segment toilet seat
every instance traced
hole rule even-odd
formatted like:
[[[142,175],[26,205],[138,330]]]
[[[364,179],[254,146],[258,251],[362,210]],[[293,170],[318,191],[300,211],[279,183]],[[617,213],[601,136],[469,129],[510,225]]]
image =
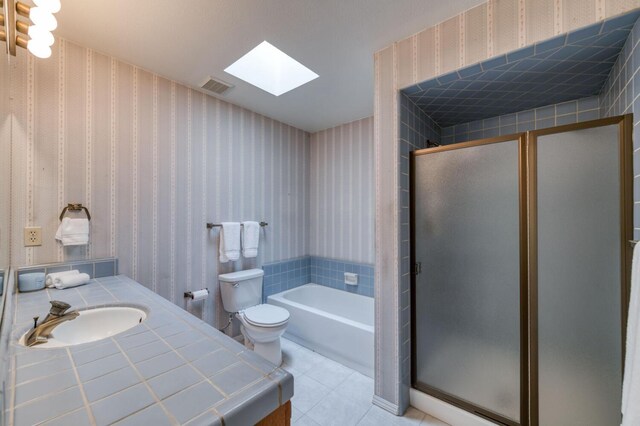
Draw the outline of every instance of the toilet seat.
[[[266,304],[261,304],[246,309],[241,312],[245,320],[250,324],[259,327],[278,327],[288,322],[290,315],[286,309],[277,306]]]

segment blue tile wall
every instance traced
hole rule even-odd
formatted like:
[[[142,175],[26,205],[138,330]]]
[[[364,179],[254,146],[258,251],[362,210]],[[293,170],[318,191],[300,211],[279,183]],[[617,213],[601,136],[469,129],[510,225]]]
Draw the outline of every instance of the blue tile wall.
[[[601,117],[600,99],[597,95],[581,99],[504,115],[451,126],[442,129],[441,144],[447,144],[456,143],[499,136],[562,125],[597,119]]]
[[[276,262],[264,265],[263,269],[265,273],[263,283],[263,303],[266,302],[266,298],[270,295],[274,294],[306,284],[310,282],[310,258],[306,256],[280,262]]]
[[[16,283],[17,283],[21,274],[35,272],[43,272],[46,274],[76,269],[81,273],[87,273],[92,278],[98,278],[116,275],[118,274],[118,258],[106,258],[104,259],[86,260],[40,265],[30,266],[18,268],[16,271]]]
[[[401,121],[400,126],[400,135],[402,155],[408,158],[408,154],[411,150],[426,148],[426,141],[429,140],[439,142],[441,129],[439,125],[429,117],[404,93],[400,93],[400,117]]]
[[[310,282],[370,297],[374,296],[374,266],[370,264],[362,264],[320,257],[310,257]],[[344,272],[354,273],[358,274],[358,285],[354,286],[344,284]]]
[[[640,239],[640,198],[638,188],[640,188],[640,68],[640,22],[636,22],[632,29],[612,70],[603,88],[600,98],[601,117],[606,117],[630,113],[634,113],[633,140],[633,166],[635,194],[634,199],[634,239]]]
[[[409,295],[411,278],[410,273],[410,224],[409,193],[410,187],[409,170],[410,160],[409,156],[411,151],[428,147],[426,140],[441,143],[441,127],[405,94],[400,92],[399,98],[400,110],[399,137],[400,141],[399,145],[400,153],[399,159],[400,201],[399,206],[400,228],[400,275],[399,279],[400,287],[401,332],[400,339],[402,343],[399,355],[401,359],[403,382],[409,383],[410,367],[410,299]]]
[[[364,264],[315,256],[307,256],[299,258],[269,264],[262,266],[265,272],[263,286],[263,304],[268,296],[309,283],[313,283],[363,295],[373,297],[374,287],[374,269],[372,264]],[[344,281],[344,272],[358,273],[358,286],[345,286]]]
[[[640,11],[635,10],[626,14],[517,50],[415,85],[403,90],[422,110],[442,126],[449,126],[534,108],[548,104],[554,104],[599,94],[631,31]]]
[[[400,93],[400,124],[399,128],[400,134],[400,154],[399,158],[400,188],[400,229],[401,265],[401,274],[400,278],[401,292],[408,292],[410,285],[410,216],[409,201],[410,179],[409,175],[410,159],[410,151],[427,148],[427,140],[439,143],[441,142],[441,127],[432,119],[404,93]],[[408,303],[403,309],[409,309]]]

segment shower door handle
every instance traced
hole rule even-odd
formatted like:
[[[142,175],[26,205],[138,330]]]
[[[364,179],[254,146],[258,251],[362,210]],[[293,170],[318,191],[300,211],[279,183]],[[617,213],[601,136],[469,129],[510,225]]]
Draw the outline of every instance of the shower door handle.
[[[414,265],[413,274],[417,276],[418,275],[422,272],[422,266],[421,262],[416,262]]]

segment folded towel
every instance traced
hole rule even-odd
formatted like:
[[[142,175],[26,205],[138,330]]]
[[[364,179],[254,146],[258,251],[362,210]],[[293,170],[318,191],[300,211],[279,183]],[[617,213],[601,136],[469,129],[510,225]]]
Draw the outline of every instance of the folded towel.
[[[222,222],[222,228],[220,233],[219,256],[220,263],[225,263],[229,261],[235,261],[239,259],[240,255],[240,223],[236,222]]]
[[[61,242],[65,246],[85,245],[88,244],[89,238],[89,220],[85,218],[74,219],[66,217],[64,217],[56,233],[55,238]]]
[[[78,274],[74,274],[64,275],[58,278],[54,285],[58,289],[63,289],[75,287],[80,286],[86,284],[90,281],[90,276],[85,273],[80,273]]]
[[[623,384],[622,405],[622,426],[631,426],[640,424],[640,318],[640,244],[636,244],[633,254],[631,278],[631,289],[630,302],[628,314],[625,363]]]
[[[241,235],[242,243],[242,253],[245,258],[252,258],[256,257],[258,253],[258,249],[260,232],[260,225],[258,222],[250,221],[242,222],[242,231]]]
[[[68,270],[70,271],[65,271],[54,273],[47,274],[45,283],[48,288],[54,287],[56,282],[58,281],[60,277],[67,275],[72,275],[79,274],[79,270]]]

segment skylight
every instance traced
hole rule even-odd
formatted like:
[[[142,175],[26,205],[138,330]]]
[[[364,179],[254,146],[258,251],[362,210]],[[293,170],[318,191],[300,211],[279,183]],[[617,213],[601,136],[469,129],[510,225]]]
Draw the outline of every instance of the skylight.
[[[226,72],[276,96],[279,96],[317,78],[318,75],[268,42],[264,41],[224,70]]]

